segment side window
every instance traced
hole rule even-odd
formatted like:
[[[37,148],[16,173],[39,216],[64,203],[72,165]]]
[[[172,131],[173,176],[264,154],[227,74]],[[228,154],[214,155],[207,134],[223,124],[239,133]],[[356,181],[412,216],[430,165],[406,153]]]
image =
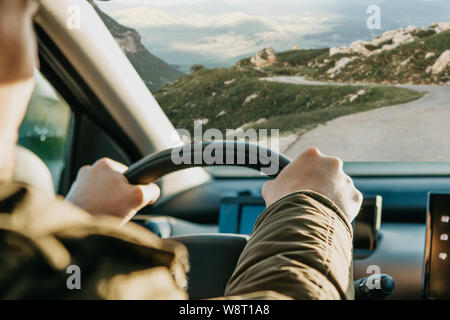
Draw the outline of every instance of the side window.
[[[26,115],[19,132],[19,144],[33,152],[46,163],[52,175],[55,187],[57,189],[64,165],[64,153],[71,112],[70,108],[56,92],[54,88],[49,83],[38,71],[36,74],[36,86],[31,99]]]

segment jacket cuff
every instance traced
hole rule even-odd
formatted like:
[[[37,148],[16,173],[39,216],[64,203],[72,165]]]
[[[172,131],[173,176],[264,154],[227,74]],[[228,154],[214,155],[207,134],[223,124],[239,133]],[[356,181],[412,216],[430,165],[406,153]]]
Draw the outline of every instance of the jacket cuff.
[[[291,200],[303,195],[311,198],[317,201],[323,205],[334,211],[345,227],[349,233],[352,238],[353,236],[353,228],[351,222],[341,209],[331,200],[327,197],[319,193],[309,190],[303,190],[294,192],[285,196],[269,206],[258,218],[255,224],[255,230],[272,211],[272,208],[279,205],[282,202]]]

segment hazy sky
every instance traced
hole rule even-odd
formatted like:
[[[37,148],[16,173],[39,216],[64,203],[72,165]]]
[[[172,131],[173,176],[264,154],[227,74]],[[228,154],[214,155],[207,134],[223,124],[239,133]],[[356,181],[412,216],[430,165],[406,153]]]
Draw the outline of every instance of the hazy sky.
[[[420,27],[425,27],[436,21],[450,21],[450,0],[444,0],[113,0],[109,2],[97,2],[101,8],[123,24],[137,29],[141,35],[144,43],[151,52],[172,64],[188,65],[196,63],[231,64],[243,57],[250,55],[267,46],[271,46],[279,51],[291,49],[294,44],[306,48],[318,48],[347,45],[356,40],[368,40],[388,30],[412,25]],[[381,12],[381,30],[368,30],[366,23],[368,16],[366,10],[369,5],[379,5]]]

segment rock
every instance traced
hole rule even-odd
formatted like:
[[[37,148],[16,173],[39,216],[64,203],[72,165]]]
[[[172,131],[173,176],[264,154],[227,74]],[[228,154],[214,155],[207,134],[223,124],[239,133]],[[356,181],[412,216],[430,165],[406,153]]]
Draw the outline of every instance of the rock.
[[[411,62],[411,57],[410,57],[399,64],[402,66],[406,66],[405,65],[409,64],[410,60]]]
[[[209,123],[209,119],[205,118],[204,119],[200,119],[194,120],[194,126],[196,126],[205,125]]]
[[[351,97],[350,98],[349,100],[351,104],[352,103],[360,96],[357,95],[355,95]]]
[[[382,43],[392,41],[393,43],[398,45],[410,42],[415,40],[413,36],[410,34],[417,30],[417,28],[412,26],[408,26],[410,27],[393,30],[388,31],[377,37],[369,43],[376,46],[381,44]]]
[[[409,33],[403,32],[399,28],[398,32],[395,32],[393,37],[392,40],[394,44],[400,45],[412,42],[416,39]]]
[[[244,106],[245,105],[251,102],[259,97],[259,95],[255,93],[251,95],[246,98],[242,105]]]
[[[254,66],[259,68],[273,65],[276,62],[277,58],[277,54],[275,50],[270,47],[269,47],[260,51],[253,57],[252,57],[250,61]]]
[[[446,50],[446,51],[442,53],[440,57],[436,60],[435,64],[433,65],[431,70],[432,74],[438,74],[442,72],[447,68],[449,67],[450,63],[450,50]]]
[[[141,43],[141,38],[139,34],[135,31],[133,30],[127,30],[124,32],[120,33],[116,33],[114,34],[114,38],[118,44],[124,52],[133,54],[144,50]]]
[[[356,95],[351,96],[349,100],[351,104],[352,103],[355,101],[361,96],[366,94],[366,91],[365,90],[361,90],[359,91],[355,94]]]
[[[367,42],[366,42],[359,40],[354,42],[350,45],[349,49],[356,53],[361,54],[365,56],[367,56],[372,52],[366,48]]]
[[[243,125],[236,129],[236,131],[242,130],[243,131],[248,129],[256,125],[260,125],[265,123],[267,120],[266,118],[262,118],[256,121],[247,123]]]
[[[348,58],[350,57],[344,57],[336,62],[334,67],[328,70],[327,73],[330,74],[334,75],[347,65],[349,63],[356,59],[356,57]]]
[[[217,113],[216,118],[218,118],[222,116],[226,115],[226,112],[227,111],[223,110],[218,114]]]
[[[388,31],[368,42],[359,40],[352,43],[348,48],[344,47],[338,47],[330,48],[330,57],[339,54],[359,54],[365,56],[369,56],[394,49],[401,45],[412,42],[416,40],[412,34],[420,29],[410,25],[409,27]],[[450,28],[450,22],[436,24],[435,27],[440,30],[445,30]],[[384,45],[380,48],[370,51],[366,46],[380,47],[384,42]]]
[[[233,80],[225,81],[224,84],[225,85],[227,86],[230,85],[236,81],[236,79],[231,79]]]
[[[351,54],[352,52],[349,48],[343,47],[332,47],[334,48],[330,48],[330,52],[329,53],[330,57],[331,57],[338,54]]]
[[[408,26],[408,27],[404,29],[404,31],[410,33],[414,32],[417,28],[414,26]]]
[[[425,59],[428,59],[436,55],[435,54],[434,52],[429,52],[425,55]]]
[[[450,21],[445,22],[433,23],[430,27],[434,29],[437,32],[435,33],[440,33],[446,31],[450,29]]]
[[[380,53],[382,51],[387,51],[392,50],[398,47],[398,44],[385,44],[387,45],[382,45],[384,46],[380,49]]]

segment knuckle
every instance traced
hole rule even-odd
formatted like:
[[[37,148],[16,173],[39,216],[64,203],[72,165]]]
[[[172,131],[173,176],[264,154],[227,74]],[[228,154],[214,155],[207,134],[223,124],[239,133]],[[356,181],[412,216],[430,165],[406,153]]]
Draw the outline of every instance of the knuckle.
[[[304,156],[309,157],[319,157],[321,154],[319,150],[317,149],[319,148],[314,147],[312,148],[310,148],[306,150],[303,154]]]
[[[87,165],[83,165],[85,166],[82,166],[79,170],[78,174],[81,175],[83,175],[87,173],[91,167],[92,166]]]
[[[355,189],[355,191],[354,200],[359,204],[361,204],[363,200],[363,196],[361,192],[359,190]]]
[[[94,165],[94,166],[104,168],[110,167],[110,160],[107,158],[102,158],[98,160]]]
[[[346,174],[343,176],[345,177],[345,181],[348,185],[353,186],[354,186],[354,183],[352,178]]]
[[[343,162],[340,158],[334,157],[330,157],[328,161],[331,166],[332,167],[336,169],[342,169],[343,167]]]

